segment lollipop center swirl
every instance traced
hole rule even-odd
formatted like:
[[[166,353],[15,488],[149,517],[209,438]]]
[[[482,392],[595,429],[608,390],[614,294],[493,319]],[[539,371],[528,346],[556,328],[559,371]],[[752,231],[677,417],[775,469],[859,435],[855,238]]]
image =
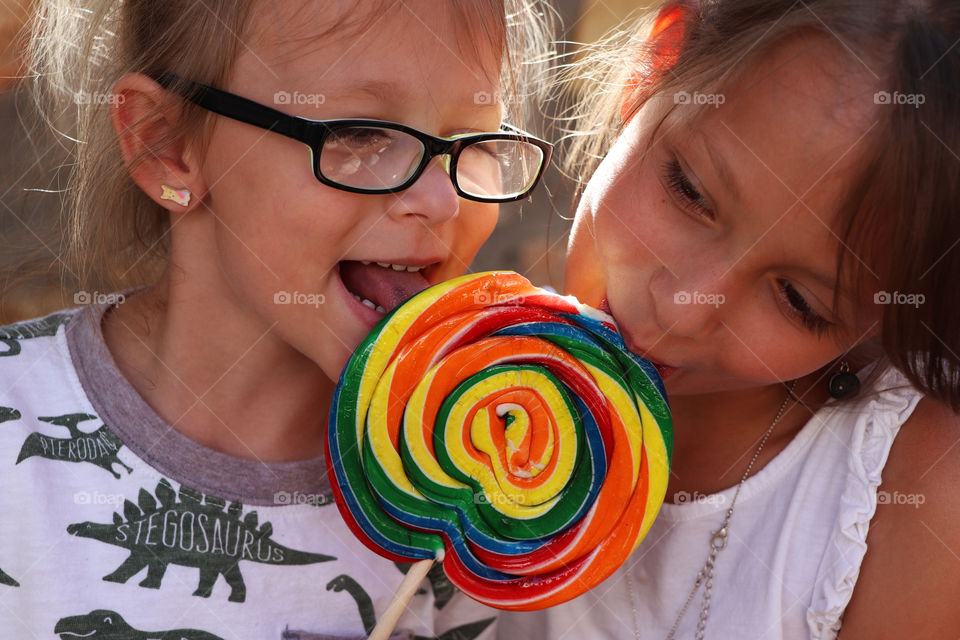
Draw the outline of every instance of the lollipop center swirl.
[[[538,460],[531,460],[531,443],[533,436],[530,417],[525,408],[521,405],[514,403],[500,403],[495,408],[496,415],[504,421],[504,435],[506,452],[507,470],[513,476],[524,478],[532,478],[537,476],[546,466],[544,458],[548,460],[552,454],[553,445],[552,438],[548,439]]]

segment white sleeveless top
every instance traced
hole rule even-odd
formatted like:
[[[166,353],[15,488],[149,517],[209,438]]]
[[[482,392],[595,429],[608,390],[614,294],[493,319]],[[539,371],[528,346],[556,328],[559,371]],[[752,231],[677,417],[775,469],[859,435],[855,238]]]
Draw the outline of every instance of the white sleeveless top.
[[[922,397],[896,369],[886,369],[874,387],[879,393],[865,393],[841,406],[820,409],[787,446],[771,462],[744,483],[730,524],[727,547],[717,557],[706,639],[834,639],[839,631],[842,614],[849,603],[866,549],[868,527],[879,500],[914,508],[908,496],[878,491],[882,472],[895,437]],[[665,504],[647,536],[621,569],[593,590],[565,604],[544,611],[502,614],[499,627],[499,638],[560,639],[635,638],[663,640],[674,623],[709,552],[710,533],[719,528],[736,486],[713,495],[677,495],[676,504]],[[676,638],[693,638],[701,606],[702,587],[678,627]]]

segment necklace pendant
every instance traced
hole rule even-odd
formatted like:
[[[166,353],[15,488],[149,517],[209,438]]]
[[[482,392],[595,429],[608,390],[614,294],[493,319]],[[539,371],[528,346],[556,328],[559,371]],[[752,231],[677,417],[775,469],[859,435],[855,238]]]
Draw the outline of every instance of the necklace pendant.
[[[725,548],[727,543],[727,529],[725,526],[713,532],[713,537],[711,541],[712,547],[717,550],[721,550]]]

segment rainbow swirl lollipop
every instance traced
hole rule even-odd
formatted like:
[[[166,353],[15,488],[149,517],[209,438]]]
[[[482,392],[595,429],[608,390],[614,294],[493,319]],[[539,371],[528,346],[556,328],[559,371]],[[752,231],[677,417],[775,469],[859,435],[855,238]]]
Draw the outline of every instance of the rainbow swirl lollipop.
[[[339,509],[355,534],[372,550],[397,561],[440,558],[452,583],[477,600],[501,609],[528,610],[556,605],[587,591],[613,573],[641,541],[661,506],[667,485],[672,437],[670,413],[660,377],[653,365],[629,352],[608,316],[565,297],[535,287],[515,272],[495,272],[458,277],[421,292],[386,316],[357,349],[344,370],[332,402],[328,439],[328,463]]]

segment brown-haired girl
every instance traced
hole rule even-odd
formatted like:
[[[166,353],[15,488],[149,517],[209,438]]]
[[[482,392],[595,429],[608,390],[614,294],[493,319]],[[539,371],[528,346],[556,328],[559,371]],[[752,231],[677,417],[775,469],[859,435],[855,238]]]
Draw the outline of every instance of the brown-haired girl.
[[[332,501],[322,453],[331,393],[347,357],[371,327],[403,298],[464,271],[497,221],[497,202],[520,199],[535,186],[550,145],[503,127],[503,91],[526,84],[509,70],[536,51],[540,26],[534,10],[518,0],[401,1],[47,0],[40,2],[33,61],[51,122],[79,142],[69,195],[71,252],[66,264],[79,281],[75,301],[86,306],[0,329],[0,635],[4,637],[355,638],[369,631],[403,577],[402,569],[366,550],[347,529]],[[436,579],[419,594],[400,626],[409,634],[492,635],[492,612],[451,596],[450,585]]]
[[[632,349],[661,364],[674,415],[675,442],[667,501],[653,527],[621,572],[588,594],[552,610],[500,619],[503,638],[836,638],[953,638],[960,634],[960,419],[960,309],[955,291],[960,259],[960,4],[944,0],[694,0],[668,3],[649,21],[627,33],[627,42],[583,63],[590,77],[608,67],[599,84],[586,79],[576,167],[590,178],[576,213],[566,272],[566,289],[584,301],[611,310]]]

